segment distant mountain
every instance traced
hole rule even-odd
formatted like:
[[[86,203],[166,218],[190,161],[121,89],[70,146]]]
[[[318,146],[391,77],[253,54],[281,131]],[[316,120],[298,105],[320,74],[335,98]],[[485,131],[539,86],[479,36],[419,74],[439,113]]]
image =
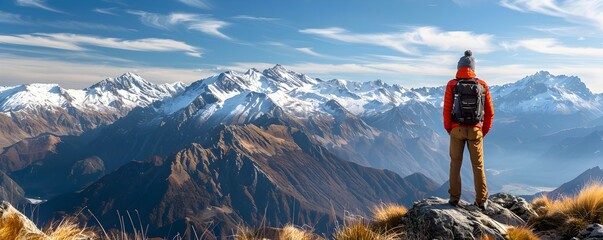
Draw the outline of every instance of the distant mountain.
[[[545,158],[561,161],[565,159],[573,159],[574,161],[577,159],[599,159],[603,158],[603,130],[594,130],[585,136],[575,137],[567,137],[551,147],[544,155]]]
[[[147,81],[133,73],[127,73],[119,77],[106,79],[88,88],[81,90],[65,89],[55,84],[29,84],[10,87],[0,87],[0,140],[0,149],[27,137],[33,137],[45,133],[51,133],[59,135],[75,135],[102,125],[110,124],[119,118],[127,114],[131,109],[141,106],[147,106],[155,101],[164,99],[180,92],[184,89],[184,85],[180,83],[158,85]]]
[[[42,163],[25,169],[11,175],[26,189],[36,194],[52,189],[49,185],[73,186],[72,191],[77,189],[73,181],[61,183],[56,177],[43,182],[35,172],[46,172],[59,166],[65,170],[70,169],[76,162],[88,159],[101,159],[105,171],[110,172],[134,159],[145,159],[155,155],[163,156],[178,151],[189,144],[207,136],[209,130],[219,125],[253,125],[266,127],[275,124],[297,128],[309,135],[313,142],[324,146],[340,158],[366,166],[382,169],[390,169],[403,176],[418,172],[426,174],[438,181],[443,181],[447,175],[447,158],[442,146],[444,141],[440,135],[426,127],[424,122],[411,123],[417,119],[406,119],[406,123],[416,126],[403,133],[394,129],[382,128],[385,124],[370,123],[363,119],[385,119],[395,122],[413,113],[379,117],[381,109],[398,104],[410,103],[410,91],[378,81],[363,84],[339,81],[325,81],[310,78],[305,75],[286,70],[283,66],[278,65],[262,72],[252,69],[244,73],[226,72],[193,83],[181,92],[147,107],[133,110],[127,116],[104,128],[86,134],[77,140],[59,144],[61,149],[56,156],[57,161],[48,162],[43,158],[19,161]],[[435,107],[417,106],[411,109],[424,112]],[[426,99],[416,100],[412,104],[430,104]],[[65,172],[53,170],[56,174],[70,175],[71,171]],[[89,183],[80,182],[82,187]],[[33,182],[45,183],[40,185]]]
[[[321,146],[314,144],[307,135],[298,129],[277,125],[262,128],[252,125],[236,126],[218,126],[200,143],[194,143],[167,157],[153,157],[143,161],[134,161],[126,164],[78,193],[59,196],[42,206],[41,212],[73,212],[84,207],[90,210],[108,227],[118,228],[117,211],[123,214],[127,210],[141,214],[142,225],[150,224],[150,236],[174,237],[168,234],[184,233],[191,229],[211,229],[216,236],[230,235],[240,224],[251,226],[281,226],[289,222],[301,225],[306,224],[314,226],[318,232],[325,232],[334,227],[335,221],[343,219],[344,211],[366,214],[376,201],[411,203],[426,196],[438,186],[434,181],[421,174],[416,174],[403,178],[391,171],[371,169],[340,159]]]
[[[557,199],[561,197],[573,196],[577,194],[583,187],[591,183],[596,182],[602,183],[603,179],[603,170],[597,166],[587,170],[575,178],[570,181],[563,184],[559,187],[552,191],[546,194],[549,198],[553,199]]]
[[[598,96],[592,93],[578,77],[565,75],[555,76],[545,71],[541,71],[533,75],[528,76],[519,81],[501,86],[493,86],[491,89],[492,95],[498,111],[517,113],[540,114],[560,114],[564,115],[575,114],[585,114],[591,116],[600,116],[603,114]]]

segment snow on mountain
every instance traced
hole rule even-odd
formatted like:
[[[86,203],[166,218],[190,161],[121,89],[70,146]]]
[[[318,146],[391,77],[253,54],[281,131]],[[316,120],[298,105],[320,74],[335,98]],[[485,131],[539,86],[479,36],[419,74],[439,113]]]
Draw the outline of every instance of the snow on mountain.
[[[545,71],[541,71],[519,81],[501,86],[495,86],[491,87],[492,96],[498,110],[506,112],[534,113],[561,114],[565,115],[580,112],[590,113],[595,116],[599,116],[603,114],[601,110],[601,102],[597,100],[597,95],[593,94],[578,77],[561,75],[555,76]]]
[[[53,108],[64,109],[75,108],[82,111],[92,110],[97,111],[109,110],[110,111],[116,111],[124,114],[131,109],[138,106],[146,106],[155,101],[160,100],[178,93],[184,90],[184,85],[181,83],[169,84],[155,84],[147,81],[133,73],[127,73],[119,77],[106,79],[88,88],[81,90],[65,89],[56,84],[28,84],[10,87],[4,87],[0,88],[0,112],[8,115],[12,112],[27,110],[27,109],[34,110],[39,108],[52,110]]]
[[[325,81],[288,70],[279,64],[274,67],[261,71],[250,69],[244,73],[229,71],[192,83],[188,88],[181,83],[159,85],[151,83],[133,73],[127,73],[119,77],[106,79],[88,88],[81,90],[64,89],[54,84],[32,84],[9,87],[0,87],[0,112],[8,114],[12,111],[39,107],[102,111],[112,110],[124,113],[137,106],[147,106],[153,102],[170,96],[174,97],[162,102],[158,109],[165,116],[186,108],[197,99],[202,98],[210,102],[205,107],[207,111],[203,116],[215,112],[224,115],[234,115],[241,114],[257,116],[253,111],[264,111],[265,107],[250,107],[245,104],[253,104],[247,96],[253,96],[260,103],[279,108],[288,114],[303,119],[318,115],[335,116],[323,106],[330,100],[334,100],[350,113],[364,118],[385,113],[395,107],[413,105],[415,109],[437,109],[441,108],[444,91],[444,87],[407,89],[395,84],[391,85],[380,80],[365,82],[358,82],[336,79]],[[598,116],[603,114],[601,110],[603,96],[593,94],[579,78],[567,76],[554,76],[547,72],[542,71],[516,82],[500,86],[492,86],[491,91],[497,111],[523,113],[555,113],[568,114],[585,111]],[[420,125],[432,125],[421,122],[411,116]],[[410,110],[407,115],[414,114]]]
[[[369,115],[384,112],[394,107],[413,101],[421,102],[432,105],[430,96],[425,96],[397,85],[389,85],[380,80],[368,82],[356,82],[337,79],[326,81],[311,78],[306,75],[287,70],[281,64],[261,72],[253,68],[243,73],[229,71],[195,82],[188,87],[184,93],[164,103],[158,110],[167,115],[171,114],[191,104],[200,96],[211,96],[217,100],[216,105],[211,105],[212,109],[230,107],[222,112],[230,114],[234,111],[239,111],[246,108],[241,106],[235,107],[231,99],[246,99],[238,95],[246,96],[252,93],[259,93],[275,105],[279,107],[288,114],[303,119],[317,115],[329,115],[335,117],[333,112],[324,107],[329,100],[334,100],[348,111],[356,115]],[[239,104],[249,104],[246,100]]]

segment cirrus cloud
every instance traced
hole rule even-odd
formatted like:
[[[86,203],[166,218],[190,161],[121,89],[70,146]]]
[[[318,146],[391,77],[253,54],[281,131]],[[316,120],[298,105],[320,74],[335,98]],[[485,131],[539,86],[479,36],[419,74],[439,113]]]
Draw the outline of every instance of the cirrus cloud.
[[[508,50],[515,50],[519,48],[522,48],[530,50],[534,52],[545,54],[566,56],[579,57],[594,57],[598,58],[603,57],[603,48],[589,47],[574,47],[566,46],[561,43],[555,39],[551,38],[537,38],[533,39],[527,39],[509,43],[502,43],[503,47]]]
[[[486,34],[475,34],[471,32],[463,31],[441,31],[438,27],[427,26],[425,27],[416,27],[404,32],[382,33],[365,34],[361,33],[353,33],[341,28],[304,29],[299,31],[302,33],[320,36],[326,38],[348,43],[352,43],[374,45],[389,48],[402,53],[412,55],[420,55],[419,47],[422,46],[431,48],[442,51],[456,51],[470,49],[486,53],[494,50],[494,45],[491,43],[494,35]]]
[[[603,2],[591,0],[560,0],[562,1],[554,0],[501,0],[500,3],[503,6],[516,11],[525,12],[531,12],[562,18],[569,22],[585,24],[595,26],[602,30],[603,30],[603,15],[600,13],[603,12]]]
[[[144,24],[151,27],[168,30],[179,25],[185,25],[188,29],[197,31],[216,37],[229,40],[233,39],[226,35],[219,30],[230,25],[230,23],[214,19],[207,15],[183,13],[173,13],[166,15],[159,14],[142,11],[127,11],[128,13],[139,16],[140,21]]]
[[[116,49],[135,51],[165,52],[170,51],[184,51],[187,55],[195,57],[201,57],[201,53],[199,49],[186,43],[170,39],[148,38],[141,39],[127,40],[116,38],[108,38],[89,35],[85,35],[65,33],[37,33],[33,34],[0,35],[0,43],[9,44],[50,48],[77,51],[89,50],[85,46],[93,46]]]
[[[57,13],[62,13],[64,14],[65,12],[59,10],[51,7],[46,4],[44,0],[16,0],[16,2],[15,3],[20,6],[27,7],[31,7],[38,8],[49,11]]]

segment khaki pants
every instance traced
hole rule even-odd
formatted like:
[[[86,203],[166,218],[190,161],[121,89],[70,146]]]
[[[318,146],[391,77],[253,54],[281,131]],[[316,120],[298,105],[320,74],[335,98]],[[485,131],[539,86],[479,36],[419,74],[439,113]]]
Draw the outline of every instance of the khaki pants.
[[[451,159],[450,168],[450,185],[449,192],[451,201],[456,201],[460,200],[461,194],[461,178],[460,173],[463,157],[464,147],[466,142],[469,152],[473,171],[476,196],[476,203],[483,203],[487,200],[488,192],[485,173],[483,157],[483,134],[480,128],[470,126],[468,127],[462,126],[460,127],[455,127],[450,133],[450,155]]]

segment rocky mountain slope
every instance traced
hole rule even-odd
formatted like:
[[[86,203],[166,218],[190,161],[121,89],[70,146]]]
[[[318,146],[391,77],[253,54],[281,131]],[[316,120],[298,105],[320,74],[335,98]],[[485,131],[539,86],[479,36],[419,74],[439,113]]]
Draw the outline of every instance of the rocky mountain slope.
[[[192,226],[196,229],[211,228],[215,235],[222,236],[236,230],[239,224],[258,227],[264,224],[270,226],[281,226],[289,222],[312,225],[320,232],[327,232],[335,226],[335,222],[342,219],[345,212],[367,213],[375,200],[411,203],[426,196],[439,185],[420,173],[403,178],[390,171],[367,168],[338,158],[323,147],[313,143],[308,136],[298,129],[277,125],[262,128],[251,125],[238,126],[219,126],[203,141],[191,145],[166,157],[153,157],[143,161],[132,161],[78,193],[62,195],[41,206],[42,213],[75,212],[85,207],[106,223],[116,222],[118,211],[136,211],[141,217],[143,225],[150,225],[150,235],[172,237],[169,233],[184,233]]]

